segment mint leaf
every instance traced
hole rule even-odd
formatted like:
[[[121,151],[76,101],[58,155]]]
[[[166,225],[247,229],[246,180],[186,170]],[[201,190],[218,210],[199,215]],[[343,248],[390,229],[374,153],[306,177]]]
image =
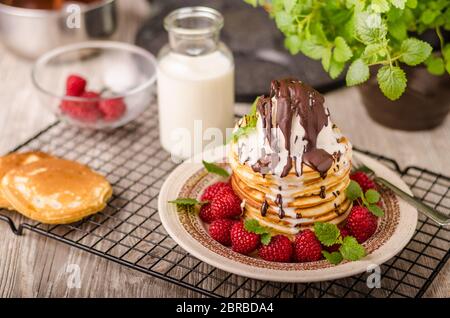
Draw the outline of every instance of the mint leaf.
[[[401,18],[394,21],[389,21],[388,24],[389,34],[396,39],[400,41],[404,40],[407,36],[407,26],[405,22]]]
[[[284,7],[286,12],[290,13],[296,4],[297,2],[297,0],[285,0],[283,1]]]
[[[332,53],[331,48],[328,48],[324,50],[322,56],[322,60],[321,60],[324,70],[328,72],[329,71],[332,55]]]
[[[416,8],[418,3],[418,0],[407,0],[406,5],[408,7],[412,9]]]
[[[286,38],[284,42],[285,47],[287,48],[292,55],[294,55],[300,52],[301,46],[301,40],[298,35],[291,35],[287,37]]]
[[[291,15],[288,13],[284,11],[277,11],[275,15],[275,21],[277,26],[282,32],[286,32],[292,24],[293,19]]]
[[[429,44],[423,41],[414,38],[410,38],[403,41],[401,45],[401,51],[403,52],[400,60],[408,65],[414,66],[419,64],[425,61],[429,56],[431,54],[432,48]]]
[[[378,217],[380,217],[384,216],[384,212],[380,207],[375,204],[371,204],[367,206],[368,210],[373,214]]]
[[[193,207],[196,205],[203,205],[209,203],[206,201],[199,201],[195,199],[191,198],[177,198],[176,200],[168,201],[168,203],[176,204],[177,206],[177,208],[184,207]]]
[[[379,86],[381,90],[385,96],[392,100],[396,100],[402,95],[406,88],[406,84],[407,80],[404,72],[399,66],[393,66],[387,65],[380,68],[377,74],[377,78]]]
[[[366,254],[365,248],[361,245],[359,244],[355,238],[350,236],[346,236],[343,240],[343,242],[339,249],[339,250],[342,255],[343,259],[349,260],[352,261],[356,261],[364,257]]]
[[[347,198],[352,201],[353,201],[363,196],[363,192],[359,184],[356,182],[352,180],[351,180],[348,186],[345,191],[346,193]]]
[[[450,61],[450,43],[449,43],[445,45],[442,51],[442,54],[443,56],[446,61]],[[450,13],[450,10],[449,11]]]
[[[323,252],[322,250],[322,254],[331,264],[336,265],[338,265],[341,261],[342,263],[343,258],[342,254],[338,251],[337,251],[330,253],[324,250]]]
[[[261,241],[262,244],[267,245],[270,243],[272,237],[271,233],[269,229],[265,227],[260,225],[258,221],[254,219],[246,219],[244,223],[244,228],[249,232],[251,232],[260,235]]]
[[[314,231],[316,236],[321,243],[326,246],[331,246],[337,242],[340,235],[340,231],[336,225],[329,223],[318,222],[314,223]]]
[[[371,7],[371,8],[374,12],[381,13],[387,12],[390,8],[389,2],[386,0],[372,0]]]
[[[268,229],[260,225],[258,221],[254,219],[247,219],[244,223],[244,228],[248,231],[256,234],[260,234],[269,233]]]
[[[314,37],[310,38],[312,39],[302,39],[300,47],[301,52],[308,57],[309,57],[316,60],[321,59],[322,56],[325,49],[325,47],[321,45],[316,41]]]
[[[425,24],[428,25],[432,24],[435,20],[440,14],[440,11],[437,10],[427,9],[424,11],[423,11],[420,17],[420,21]]]
[[[445,72],[445,65],[443,59],[440,57],[430,56],[425,62],[425,64],[427,67],[428,72],[434,75],[438,75],[436,76],[443,75]]]
[[[338,77],[342,72],[345,66],[345,63],[343,62],[339,62],[332,58],[330,64],[329,73],[331,78],[334,79]]]
[[[219,166],[213,163],[210,163],[203,160],[202,162],[206,170],[211,173],[219,175],[223,177],[229,177],[230,174],[226,170]]]
[[[257,123],[257,105],[259,98],[260,97],[257,97],[251,106],[249,114],[245,115],[243,119],[243,125],[234,131],[227,142],[231,141],[232,139],[235,143],[242,136],[247,135],[253,131],[256,127]]]
[[[367,64],[361,59],[355,59],[357,60],[353,61],[348,70],[346,76],[346,82],[347,86],[351,86],[360,84],[368,80],[370,75],[369,68]]]
[[[373,204],[377,203],[380,199],[380,193],[375,190],[371,189],[370,189],[366,191],[365,196],[366,199],[368,203]]]
[[[384,56],[385,54],[384,50],[385,46],[383,44],[379,43],[372,43],[374,44],[370,44],[365,47],[363,54],[364,57],[369,57],[373,55],[378,54],[381,56]]]
[[[405,7],[405,5],[407,1],[405,0],[391,0],[392,5],[395,6],[395,7],[403,10]]]
[[[335,43],[335,47],[333,51],[333,59],[338,62],[345,62],[349,60],[353,55],[352,51],[343,37],[338,36],[337,38],[336,36],[334,43]]]
[[[270,244],[271,240],[272,237],[270,233],[264,233],[262,234],[261,235],[261,242],[263,245],[267,245]]]
[[[373,13],[361,12],[356,14],[356,33],[360,40],[365,44],[370,44],[374,42],[378,42],[386,36],[387,32],[387,27],[385,22],[381,19],[381,15],[378,13]]]

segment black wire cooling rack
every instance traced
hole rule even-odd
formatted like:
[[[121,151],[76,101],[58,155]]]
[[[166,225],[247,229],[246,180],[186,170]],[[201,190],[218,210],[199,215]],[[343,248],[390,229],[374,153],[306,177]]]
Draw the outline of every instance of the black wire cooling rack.
[[[104,211],[77,224],[51,226],[29,221],[24,222],[22,217],[7,211],[0,211],[0,220],[7,222],[15,234],[20,235],[26,230],[51,238],[153,276],[211,297],[422,297],[449,258],[450,240],[449,229],[435,225],[431,220],[421,216],[415,234],[404,250],[381,266],[381,288],[370,289],[366,283],[369,272],[348,278],[318,283],[302,284],[278,283],[259,281],[237,276],[218,269],[200,261],[183,250],[170,238],[161,224],[157,209],[158,193],[165,179],[176,166],[170,159],[170,155],[162,149],[159,142],[156,110],[154,106],[136,121],[122,128],[109,132],[98,132],[75,129],[59,122],[52,125],[19,147],[14,151],[39,150],[86,164],[106,176],[114,187],[114,196]],[[396,162],[385,157],[365,152],[399,173],[416,195],[430,205],[446,213],[450,213],[450,178],[418,167],[411,167],[401,170]]]

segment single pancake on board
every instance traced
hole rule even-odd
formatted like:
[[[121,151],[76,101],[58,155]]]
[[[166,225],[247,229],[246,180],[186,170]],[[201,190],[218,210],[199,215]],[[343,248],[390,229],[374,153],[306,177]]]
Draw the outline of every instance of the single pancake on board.
[[[1,182],[4,196],[14,209],[28,218],[47,224],[66,224],[75,222],[103,210],[112,194],[112,187],[104,177],[94,172],[86,166],[72,161],[56,158],[48,158],[25,165],[17,167],[6,173]]]
[[[39,160],[52,157],[51,156],[42,152],[34,151],[18,153],[13,153],[0,157],[0,180],[11,170],[20,166],[35,162]],[[13,209],[13,208],[4,196],[0,185],[0,208]]]

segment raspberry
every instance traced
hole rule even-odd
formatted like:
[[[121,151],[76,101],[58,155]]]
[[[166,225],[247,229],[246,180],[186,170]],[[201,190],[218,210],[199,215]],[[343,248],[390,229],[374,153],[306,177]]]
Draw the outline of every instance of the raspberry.
[[[99,108],[103,114],[103,117],[105,121],[114,121],[122,117],[126,110],[126,105],[123,99],[121,98],[114,98],[112,99],[102,99],[99,104]]]
[[[350,175],[350,179],[358,183],[361,187],[364,192],[364,194],[367,190],[372,189],[376,190],[376,185],[375,183],[372,179],[371,180],[367,174],[361,171],[356,171]]]
[[[260,235],[250,232],[245,229],[242,221],[234,223],[231,229],[231,237],[232,249],[236,252],[243,254],[249,254],[257,249],[260,243]]]
[[[66,83],[66,95],[69,96],[77,96],[77,97],[81,96],[84,92],[86,87],[87,81],[82,77],[78,75],[72,74],[67,78]]]
[[[352,236],[356,238],[359,243],[363,243],[370,237],[374,234],[377,228],[377,217],[370,212],[367,208],[360,206],[354,206],[351,211],[346,221],[346,227]]]
[[[240,215],[242,211],[241,210],[241,199],[233,192],[227,189],[223,189],[223,190],[219,192],[211,202],[211,212],[214,219],[228,218],[232,218]]]
[[[231,245],[231,229],[234,224],[237,221],[225,219],[220,219],[212,222],[209,228],[209,233],[212,238],[218,242],[226,246],[227,246]]]
[[[341,244],[335,244],[333,245],[328,247],[324,246],[323,245],[323,249],[329,252],[330,253],[337,251],[338,251],[339,247],[340,249]],[[350,235],[349,231],[344,227],[342,228],[340,228],[340,233],[342,238],[346,238],[345,237]]]
[[[206,223],[210,223],[215,220],[214,219],[211,212],[211,204],[204,204],[200,209],[199,215],[201,220],[202,220]]]
[[[258,255],[263,259],[268,261],[277,262],[290,262],[292,258],[293,253],[293,249],[291,241],[286,236],[282,235],[277,235],[272,237],[270,243],[267,245],[262,245],[258,251]]]
[[[296,235],[294,243],[294,257],[297,262],[311,262],[320,260],[322,258],[321,247],[321,243],[317,238],[312,230],[306,229]]]
[[[95,122],[100,119],[102,115],[98,108],[98,104],[95,100],[89,101],[81,101],[63,100],[60,106],[61,111],[69,116],[74,119],[85,122]],[[83,92],[80,97],[89,98],[98,98],[99,94],[92,92]]]
[[[224,189],[227,189],[232,191],[232,187],[229,183],[221,182],[217,182],[207,187],[204,191],[201,197],[201,201],[212,201],[217,194]]]

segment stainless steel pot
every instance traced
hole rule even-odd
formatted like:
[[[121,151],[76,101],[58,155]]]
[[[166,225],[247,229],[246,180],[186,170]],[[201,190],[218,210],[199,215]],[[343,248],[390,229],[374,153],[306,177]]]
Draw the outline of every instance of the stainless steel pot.
[[[77,6],[66,6],[61,10],[47,10],[29,9],[21,8],[0,4],[0,38],[4,45],[17,54],[27,58],[34,59],[46,52],[56,47],[70,43],[84,41],[92,39],[108,39],[115,32],[117,24],[116,5],[116,0],[100,0],[91,4],[81,4]]]

